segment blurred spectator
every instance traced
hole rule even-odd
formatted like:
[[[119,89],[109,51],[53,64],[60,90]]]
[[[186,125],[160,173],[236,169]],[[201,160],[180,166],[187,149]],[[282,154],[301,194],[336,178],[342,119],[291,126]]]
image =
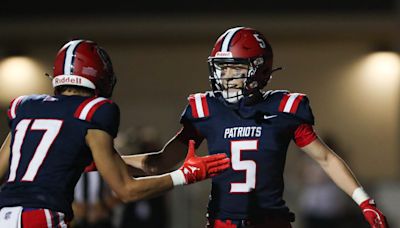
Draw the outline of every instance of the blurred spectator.
[[[400,182],[395,180],[383,180],[377,183],[376,184],[374,190],[375,195],[381,199],[378,203],[380,207],[386,211],[387,211],[387,218],[389,222],[391,227],[400,227],[400,217],[398,211],[399,206],[400,208],[400,199],[399,195],[400,191]]]
[[[363,217],[358,208],[352,201],[348,200],[348,196],[337,187],[316,162],[304,155],[302,163],[303,163],[302,177],[304,186],[300,195],[299,204],[302,211],[304,228],[347,228],[366,227],[367,224],[363,221]],[[330,137],[326,137],[324,140],[327,145],[335,151],[344,151],[341,149],[337,148],[337,144]],[[339,154],[340,157],[344,159],[345,155],[343,154]]]
[[[141,227],[150,228],[163,228],[167,227],[166,199],[164,195],[155,198],[124,204],[121,214],[120,223],[118,227],[123,228]],[[161,150],[161,142],[159,134],[157,130],[151,126],[141,126],[143,127],[130,128],[120,133],[116,140],[116,146],[120,154],[128,155],[135,153],[144,153]]]
[[[73,206],[75,217],[72,223],[72,228],[112,228],[111,219],[110,207],[109,202],[110,202],[109,198],[112,197],[110,190],[102,179],[100,175],[97,171],[93,171],[82,174],[75,188],[74,201]]]

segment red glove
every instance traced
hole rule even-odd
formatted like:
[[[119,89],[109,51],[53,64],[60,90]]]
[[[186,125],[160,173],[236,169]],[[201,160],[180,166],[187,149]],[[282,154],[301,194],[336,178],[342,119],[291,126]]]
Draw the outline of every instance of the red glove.
[[[373,199],[368,199],[366,200],[360,204],[360,207],[365,218],[368,222],[369,223],[371,228],[387,228],[389,227],[387,223],[386,218],[376,207],[376,205]]]
[[[224,153],[212,155],[201,157],[195,156],[195,141],[190,139],[189,143],[189,147],[187,155],[183,165],[177,170],[171,173],[171,175],[174,185],[178,185],[189,184],[196,182],[201,181],[207,178],[215,176],[230,167],[230,160]]]

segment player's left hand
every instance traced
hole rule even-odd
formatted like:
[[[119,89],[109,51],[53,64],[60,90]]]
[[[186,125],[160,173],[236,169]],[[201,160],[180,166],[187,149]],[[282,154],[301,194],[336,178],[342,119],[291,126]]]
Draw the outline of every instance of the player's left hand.
[[[377,208],[375,203],[373,199],[370,199],[366,200],[360,204],[360,207],[365,218],[368,222],[369,223],[371,228],[387,228],[389,227],[387,223],[386,218],[381,211]]]
[[[230,167],[230,159],[224,154],[218,154],[201,157],[196,156],[195,151],[195,143],[192,139],[189,142],[189,147],[187,155],[183,165],[179,170],[183,172],[185,179],[185,184],[189,184],[206,179],[207,178],[215,176]]]

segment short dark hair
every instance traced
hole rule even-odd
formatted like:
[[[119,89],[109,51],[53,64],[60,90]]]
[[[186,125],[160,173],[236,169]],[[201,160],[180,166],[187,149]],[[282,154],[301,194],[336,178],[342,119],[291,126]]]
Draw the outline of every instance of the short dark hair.
[[[95,91],[92,89],[80,86],[72,85],[60,85],[62,86],[57,86],[54,90],[55,94],[57,95],[61,94],[66,91],[69,90],[71,90],[79,92],[89,93],[93,94],[93,96],[95,95]]]

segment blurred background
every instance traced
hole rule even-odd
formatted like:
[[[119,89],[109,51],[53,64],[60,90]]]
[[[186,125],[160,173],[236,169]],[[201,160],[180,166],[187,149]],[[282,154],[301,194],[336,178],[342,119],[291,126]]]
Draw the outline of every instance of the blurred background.
[[[65,42],[73,38],[93,39],[105,48],[111,56],[118,79],[113,99],[119,104],[121,111],[121,132],[117,140],[117,144],[123,153],[134,153],[158,150],[180,129],[180,115],[187,103],[188,94],[209,90],[207,58],[217,38],[228,28],[239,26],[253,27],[263,33],[271,43],[274,51],[274,65],[284,67],[283,71],[276,72],[266,89],[283,89],[308,94],[316,120],[316,130],[338,154],[344,158],[367,190],[377,201],[378,205],[387,216],[393,227],[400,227],[398,208],[400,207],[400,60],[400,0],[274,1],[181,1],[173,0],[161,2],[145,1],[122,1],[102,2],[73,0],[68,2],[38,1],[25,2],[2,0],[0,8],[0,108],[3,114],[0,123],[0,140],[4,139],[8,131],[5,112],[11,99],[19,95],[34,93],[52,93],[51,83],[44,73],[52,74],[52,64],[57,51]],[[161,198],[130,205],[122,205],[108,194],[101,183],[91,192],[86,176],[85,197],[96,191],[101,191],[99,197],[90,199],[86,204],[99,201],[101,206],[94,206],[99,213],[85,215],[86,206],[78,207],[78,213],[85,221],[85,216],[89,217],[82,227],[125,227],[126,219],[137,222],[130,227],[164,227],[159,224],[149,224],[156,219],[167,228],[204,228],[206,207],[210,185],[207,181],[188,187],[175,189]],[[294,226],[299,228],[326,227],[367,227],[357,206],[352,200],[337,189],[315,164],[292,144],[289,150],[285,175],[285,195],[287,203],[297,216]],[[201,145],[199,154],[206,154],[206,145]],[[105,222],[90,225],[92,220]]]

